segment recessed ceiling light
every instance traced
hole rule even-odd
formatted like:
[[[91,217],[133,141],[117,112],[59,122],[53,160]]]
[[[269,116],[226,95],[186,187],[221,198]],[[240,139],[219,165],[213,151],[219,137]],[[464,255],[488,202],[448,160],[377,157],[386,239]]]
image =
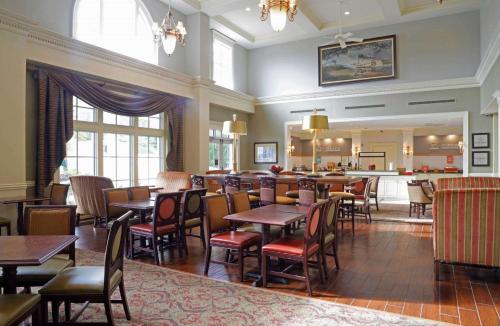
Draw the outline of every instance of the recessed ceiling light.
[[[349,15],[352,13],[350,11],[346,11],[345,10],[344,15]]]
[[[248,12],[252,10],[251,9],[250,7],[246,7],[245,10],[246,11]]]

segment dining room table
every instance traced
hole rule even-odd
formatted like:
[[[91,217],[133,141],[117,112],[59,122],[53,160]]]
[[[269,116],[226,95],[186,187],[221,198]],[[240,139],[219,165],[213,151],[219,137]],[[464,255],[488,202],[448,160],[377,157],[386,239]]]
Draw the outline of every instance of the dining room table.
[[[24,205],[28,203],[33,203],[37,204],[42,203],[45,201],[50,200],[50,197],[42,196],[38,196],[22,195],[24,196],[19,196],[7,198],[0,198],[0,204],[6,205],[15,204],[17,207],[17,216],[16,229],[18,234],[20,234],[22,229],[23,213],[24,209]]]
[[[303,206],[298,206],[282,207],[287,205],[272,204],[250,210],[228,215],[223,218],[235,223],[253,223],[261,225],[262,237],[261,242],[262,246],[269,243],[271,226],[277,226],[285,228],[285,230],[289,230],[292,224],[305,218],[307,214],[307,207]],[[253,272],[247,272],[246,275],[257,279],[253,284],[255,286],[261,286],[262,282],[262,275],[259,265],[257,273]],[[280,283],[286,283],[286,280],[281,278],[273,277],[269,281]]]
[[[121,208],[130,210],[134,212],[139,216],[141,223],[146,223],[146,219],[147,215],[153,211],[155,204],[155,198],[151,197],[150,199],[142,200],[135,200],[124,202],[120,202],[110,203],[109,206],[114,207]]]
[[[77,241],[78,236],[72,235],[35,235],[31,236],[0,236],[0,267],[2,268],[4,283],[4,294],[16,294],[16,286],[17,268],[21,266],[40,266],[73,243]]]

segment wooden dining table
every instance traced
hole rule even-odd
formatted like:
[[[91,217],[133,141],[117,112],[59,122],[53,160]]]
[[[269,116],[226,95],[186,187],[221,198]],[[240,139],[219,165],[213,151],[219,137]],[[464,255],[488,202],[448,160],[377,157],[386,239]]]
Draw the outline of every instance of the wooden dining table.
[[[16,294],[16,286],[17,268],[20,266],[37,266],[41,265],[51,258],[76,241],[78,237],[74,235],[40,235],[36,236],[0,236],[0,266],[3,270],[4,286],[4,294]]]
[[[8,205],[11,204],[16,204],[17,208],[17,224],[16,222],[17,233],[20,234],[22,229],[22,225],[24,205],[28,203],[33,203],[37,204],[45,201],[50,200],[50,197],[37,196],[16,196],[18,197],[4,198],[0,198],[0,204]]]
[[[146,216],[153,211],[155,203],[155,198],[151,198],[147,200],[135,200],[131,201],[123,202],[110,203],[109,206],[114,207],[121,208],[131,210],[139,215],[142,224],[146,222]]]

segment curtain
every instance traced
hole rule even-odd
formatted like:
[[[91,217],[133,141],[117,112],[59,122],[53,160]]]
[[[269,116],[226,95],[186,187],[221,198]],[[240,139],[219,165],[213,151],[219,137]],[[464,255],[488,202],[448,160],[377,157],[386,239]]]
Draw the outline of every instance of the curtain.
[[[62,69],[43,66],[37,68],[39,79],[39,114],[36,188],[38,194],[42,194],[44,190],[53,179],[53,175],[66,156],[66,142],[72,138],[73,130],[72,96],[75,96],[93,106],[115,114],[131,116],[150,116],[164,112],[168,120],[169,144],[169,151],[167,155],[167,170],[182,171],[184,166],[183,161],[183,123],[185,98],[174,95],[163,93],[117,82],[105,80],[75,72]]]
[[[37,155],[36,190],[37,195],[43,195],[46,188],[53,179],[53,175],[66,156],[66,142],[71,139],[73,132],[72,94],[67,91],[53,80],[43,71],[39,71],[38,76],[38,93],[39,99],[38,122]]]

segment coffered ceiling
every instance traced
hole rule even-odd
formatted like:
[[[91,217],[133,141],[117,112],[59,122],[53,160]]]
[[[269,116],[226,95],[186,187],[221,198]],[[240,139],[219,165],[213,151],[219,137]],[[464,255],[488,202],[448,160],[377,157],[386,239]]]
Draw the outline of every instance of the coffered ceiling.
[[[260,19],[259,0],[172,0],[172,6],[187,15],[202,11],[210,17],[211,27],[233,39],[239,44],[247,48],[254,48],[308,38],[336,34],[338,26],[338,4],[337,0],[299,0],[299,12],[293,23],[288,22],[284,31],[278,33],[273,31],[268,20],[263,23]],[[349,15],[342,14],[344,30],[350,31],[441,16],[474,10],[478,10],[480,0],[444,0],[443,4],[439,5],[436,0],[344,0],[343,11],[348,11]],[[167,4],[169,0],[160,0]]]

